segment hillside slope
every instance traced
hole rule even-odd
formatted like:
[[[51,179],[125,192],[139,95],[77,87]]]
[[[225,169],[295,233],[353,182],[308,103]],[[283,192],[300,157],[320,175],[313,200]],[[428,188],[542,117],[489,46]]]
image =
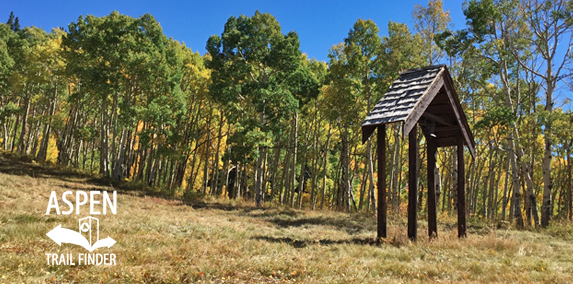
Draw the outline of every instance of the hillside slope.
[[[565,283],[573,281],[573,253],[571,225],[546,232],[515,231],[510,229],[498,229],[470,227],[468,239],[458,240],[454,223],[440,224],[438,240],[429,242],[424,232],[425,228],[421,220],[418,243],[411,243],[405,239],[406,227],[400,218],[391,222],[389,233],[391,240],[380,246],[373,244],[375,233],[375,219],[369,216],[327,212],[313,212],[271,208],[258,209],[244,204],[233,204],[227,201],[212,201],[187,204],[177,201],[148,196],[138,192],[117,192],[117,215],[99,215],[100,239],[109,236],[118,242],[113,247],[96,249],[93,253],[114,253],[117,257],[117,265],[49,265],[46,253],[78,255],[89,252],[78,246],[64,243],[60,246],[45,235],[60,224],[65,228],[78,228],[78,219],[89,216],[89,206],[83,206],[79,215],[67,215],[45,214],[51,191],[56,191],[59,200],[63,191],[73,191],[70,201],[75,201],[75,191],[104,190],[111,192],[113,188],[92,184],[87,176],[54,175],[37,168],[34,175],[26,163],[8,163],[4,162],[0,168],[5,173],[0,173],[0,283],[136,283],[197,283],[201,282],[220,283],[335,283],[464,282],[534,282]],[[60,208],[65,211],[68,207],[60,201]],[[20,170],[7,171],[19,166]]]

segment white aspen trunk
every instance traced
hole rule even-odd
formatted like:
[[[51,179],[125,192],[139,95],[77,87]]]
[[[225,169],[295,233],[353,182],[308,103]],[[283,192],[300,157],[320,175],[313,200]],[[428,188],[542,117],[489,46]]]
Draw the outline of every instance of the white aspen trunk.
[[[116,153],[117,127],[118,122],[117,115],[118,111],[117,107],[118,103],[118,93],[114,92],[112,107],[111,112],[112,114],[110,124],[108,127],[108,132],[110,128],[112,137],[111,142],[111,149],[108,155],[111,159],[110,163],[112,172],[111,171],[112,180],[116,180],[114,172],[117,165],[117,159],[119,155]]]
[[[121,138],[118,153],[117,151],[117,156],[115,160],[115,165],[113,171],[113,176],[112,178],[116,181],[120,181],[122,176],[122,168],[124,163],[125,157],[126,137],[127,139],[126,130],[124,129],[121,134]]]
[[[17,151],[21,153],[24,153],[26,148],[25,145],[25,138],[27,133],[27,129],[28,119],[30,108],[30,100],[28,96],[28,95],[24,98],[25,105],[24,107],[25,111],[23,115],[21,131],[19,141],[18,139],[18,144]]]
[[[517,228],[523,228],[524,225],[521,210],[521,199],[520,186],[519,175],[518,171],[519,171],[516,159],[516,155],[514,149],[514,138],[512,133],[510,133],[509,140],[509,157],[512,168],[513,197],[512,199],[513,211],[513,216],[516,220]]]
[[[212,170],[213,172],[212,177],[213,175],[212,189],[211,191],[212,195],[217,195],[220,193],[218,189],[219,187],[219,155],[221,144],[222,136],[222,132],[224,121],[224,116],[222,112],[220,115],[220,119],[218,133],[216,148],[215,153],[215,157],[213,163]]]
[[[8,147],[9,143],[8,138],[8,130],[6,121],[4,121],[3,124],[3,138],[4,150],[7,151],[8,151]]]
[[[271,185],[271,199],[274,199],[276,195],[277,184],[276,183],[276,179],[278,172],[280,159],[280,155],[281,151],[280,147],[278,147],[273,150],[275,156],[274,159],[273,165],[272,167],[273,171],[271,174],[270,187]]]
[[[283,165],[283,172],[281,185],[279,189],[279,204],[284,204],[286,193],[289,187],[290,178],[289,169],[290,171],[289,161],[290,163],[291,154],[292,150],[288,143],[286,149],[286,156]]]
[[[254,175],[255,181],[254,179],[254,184],[255,202],[257,207],[262,207],[264,201],[263,198],[262,180],[264,179],[262,178],[263,172],[263,159],[265,158],[264,151],[265,150],[260,147],[258,147],[259,157],[257,158],[255,171]],[[262,125],[264,122],[264,117],[263,113],[259,113],[259,121]]]
[[[508,193],[508,188],[510,172],[510,168],[511,162],[508,156],[507,158],[506,176],[505,178],[503,194],[502,201],[502,220],[505,220],[507,215],[507,211],[508,197],[507,199]]]
[[[316,199],[317,180],[318,170],[318,159],[317,155],[318,137],[318,124],[319,126],[318,119],[318,111],[316,110],[313,121],[313,140],[312,163],[312,178],[311,182],[310,205],[310,209],[315,211]]]
[[[302,199],[304,192],[304,173],[306,169],[305,164],[306,162],[303,157],[301,164],[301,172],[299,178],[299,190],[297,198],[298,208],[298,209],[302,209]]]
[[[513,123],[508,139],[509,141],[509,149],[510,159],[512,166],[513,194],[513,214],[516,220],[517,227],[522,229],[524,225],[521,210],[521,199],[519,175],[519,168],[517,163],[518,157],[522,157],[522,153],[516,144],[516,140],[519,140],[519,134],[517,130],[517,125]],[[514,107],[512,102],[511,91],[507,71],[507,62],[503,61],[501,65],[503,67],[500,73],[500,77],[502,80],[505,95],[504,102],[505,106],[514,111]],[[531,182],[531,178],[527,170],[525,178],[527,183]],[[522,167],[525,166],[522,161]],[[534,188],[530,188],[531,192]]]
[[[351,188],[350,185],[350,174],[349,163],[350,165],[349,156],[349,151],[348,131],[348,127],[345,126],[343,131],[342,140],[341,160],[342,174],[342,187],[340,191],[341,198],[338,198],[341,202],[339,210],[340,209],[350,210],[350,199],[351,198],[350,193]]]
[[[544,141],[545,145],[543,163],[543,198],[541,210],[541,226],[545,229],[549,224],[552,216],[552,193],[553,183],[551,177],[552,145],[553,147],[552,136],[552,125],[551,118],[547,118],[544,131]],[[545,109],[550,115],[553,110],[553,101],[552,97],[554,88],[553,83],[553,76],[551,66],[551,60],[547,60],[547,81],[546,104]]]
[[[322,210],[324,207],[326,192],[326,180],[327,174],[328,156],[328,152],[331,136],[331,132],[332,128],[329,126],[327,137],[327,141],[325,147],[325,151],[323,163],[323,170],[324,172],[322,182],[322,191],[320,209]]]
[[[256,161],[255,165],[254,174],[254,181],[253,179],[254,189],[254,200],[257,207],[262,207],[263,202],[262,197],[262,186],[260,180],[261,175],[262,177],[263,151],[262,147],[257,147],[258,153],[259,151],[259,156]]]
[[[286,189],[290,191],[289,198],[289,203],[292,208],[294,205],[294,192],[296,184],[296,165],[297,161],[298,143],[298,113],[296,113],[294,117],[293,124],[293,159],[292,163],[291,180],[290,185],[291,185],[290,189]]]
[[[244,166],[239,163],[238,163],[236,167],[237,171],[236,169],[235,187],[234,187],[236,191],[235,196],[237,199],[241,197],[241,177],[243,174],[243,170],[240,169],[244,169]]]
[[[205,155],[203,171],[203,184],[202,193],[205,194],[207,193],[207,189],[209,182],[209,160],[210,156],[211,140],[211,121],[212,113],[210,113],[207,119],[207,123],[206,127],[207,131],[207,135],[205,143]]]
[[[374,196],[374,189],[375,183],[373,178],[374,172],[373,166],[372,151],[372,142],[370,138],[367,142],[367,157],[368,175],[368,179],[369,183],[368,186],[368,190],[372,197]]]
[[[100,173],[105,177],[109,177],[109,162],[108,151],[109,143],[108,145],[109,139],[109,130],[107,129],[108,123],[108,107],[107,98],[103,98],[102,108],[101,113],[100,138]]]
[[[401,139],[398,128],[393,132],[395,133],[394,138],[394,147],[395,147],[393,155],[393,163],[391,176],[392,176],[391,182],[392,194],[392,207],[393,211],[397,214],[399,213],[400,201],[399,194],[400,188],[399,181],[399,177],[401,173]]]

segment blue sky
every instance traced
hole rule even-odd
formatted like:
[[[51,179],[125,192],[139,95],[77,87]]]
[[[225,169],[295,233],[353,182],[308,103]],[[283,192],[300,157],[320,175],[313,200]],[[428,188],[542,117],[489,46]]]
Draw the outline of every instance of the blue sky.
[[[329,48],[336,43],[341,42],[357,19],[372,19],[379,27],[381,36],[386,35],[386,28],[389,20],[405,23],[413,30],[412,12],[416,4],[428,5],[426,0],[376,1],[364,1],[356,3],[349,1],[227,1],[111,1],[107,0],[97,1],[41,1],[19,0],[2,0],[0,7],[0,21],[5,22],[11,10],[18,17],[22,26],[37,26],[47,31],[60,26],[65,27],[82,15],[106,16],[114,10],[136,18],[145,13],[151,13],[161,25],[167,36],[183,42],[194,51],[205,53],[205,43],[210,35],[222,33],[225,22],[231,16],[238,16],[242,14],[250,16],[257,10],[270,13],[276,17],[285,33],[292,30],[299,34],[302,51],[312,58],[326,61]],[[462,1],[451,1],[444,1],[445,10],[449,10],[456,29],[463,28],[466,23],[461,9]]]

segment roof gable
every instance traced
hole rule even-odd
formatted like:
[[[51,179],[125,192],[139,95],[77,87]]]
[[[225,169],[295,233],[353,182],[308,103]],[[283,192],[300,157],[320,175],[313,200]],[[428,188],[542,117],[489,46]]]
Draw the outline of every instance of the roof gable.
[[[399,122],[403,122],[403,132],[404,138],[412,129],[416,123],[431,124],[436,137],[438,146],[451,146],[456,145],[455,138],[461,134],[471,153],[475,156],[475,145],[474,138],[454,88],[450,74],[444,64],[417,69],[409,70],[400,74],[399,78],[395,80],[388,91],[380,100],[366,118],[362,125],[363,143],[367,140],[378,125]]]

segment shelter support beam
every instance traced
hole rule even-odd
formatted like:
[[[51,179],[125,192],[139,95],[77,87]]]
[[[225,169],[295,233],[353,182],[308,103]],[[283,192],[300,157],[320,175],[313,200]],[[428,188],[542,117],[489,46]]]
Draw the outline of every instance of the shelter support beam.
[[[464,150],[464,140],[463,136],[459,135],[458,137],[457,144],[458,171],[458,187],[457,185],[458,195],[457,205],[458,211],[458,238],[466,237],[466,211],[465,178]]]
[[[412,241],[416,241],[417,237],[417,165],[418,155],[417,128],[417,124],[415,124],[408,135],[409,137],[409,182],[408,205],[408,236]]]
[[[428,233],[430,239],[438,237],[437,228],[437,221],[436,198],[436,184],[435,179],[436,155],[437,149],[435,139],[429,135],[426,136],[427,146],[427,179],[428,197],[427,201],[428,207]]]
[[[378,140],[377,145],[378,161],[378,178],[377,185],[378,191],[377,195],[378,199],[378,211],[377,234],[377,240],[387,237],[387,210],[386,177],[386,125],[384,124],[378,126],[378,131],[377,135]]]

